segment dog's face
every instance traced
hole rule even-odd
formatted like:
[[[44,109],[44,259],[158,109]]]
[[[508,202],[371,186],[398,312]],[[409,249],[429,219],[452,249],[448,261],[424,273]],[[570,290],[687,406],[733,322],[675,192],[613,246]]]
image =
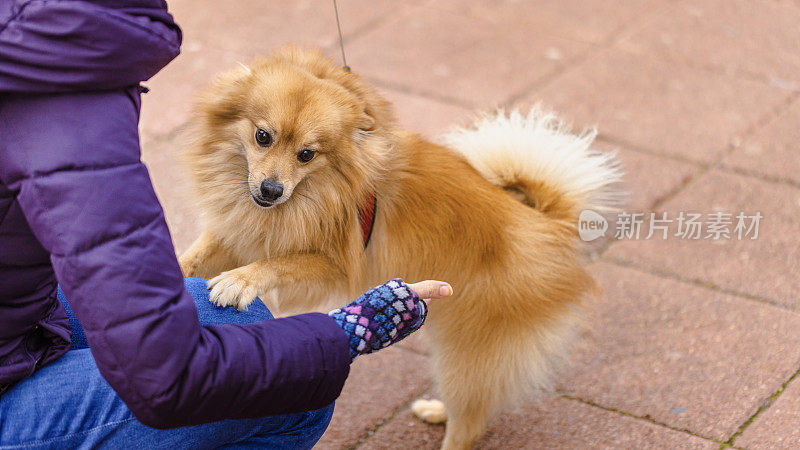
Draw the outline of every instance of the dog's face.
[[[240,71],[220,83],[227,84],[223,102],[231,109],[229,115],[218,121],[220,126],[226,128],[233,142],[230,147],[244,157],[247,171],[247,193],[254,204],[262,208],[269,208],[289,201],[295,195],[309,197],[314,189],[297,189],[302,186],[311,187],[315,183],[329,183],[332,177],[345,175],[349,167],[357,166],[359,156],[358,141],[375,126],[375,121],[366,111],[365,103],[342,86],[332,81],[317,77],[303,69],[287,63],[271,63]],[[243,167],[231,167],[240,172]],[[231,162],[235,164],[236,158],[232,155]]]

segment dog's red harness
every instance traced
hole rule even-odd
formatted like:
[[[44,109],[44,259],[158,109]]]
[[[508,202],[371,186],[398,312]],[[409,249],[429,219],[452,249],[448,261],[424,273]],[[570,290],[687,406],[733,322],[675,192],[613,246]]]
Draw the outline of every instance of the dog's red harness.
[[[364,248],[366,248],[370,239],[375,220],[375,212],[377,204],[377,200],[374,194],[371,193],[367,196],[362,204],[359,208],[359,216]]]

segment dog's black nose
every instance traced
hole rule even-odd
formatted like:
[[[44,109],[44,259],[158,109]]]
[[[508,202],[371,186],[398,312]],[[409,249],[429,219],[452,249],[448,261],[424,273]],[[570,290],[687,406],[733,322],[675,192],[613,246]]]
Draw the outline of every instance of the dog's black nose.
[[[281,197],[283,193],[283,185],[272,180],[266,179],[260,184],[260,192],[263,198],[269,201],[274,201]]]

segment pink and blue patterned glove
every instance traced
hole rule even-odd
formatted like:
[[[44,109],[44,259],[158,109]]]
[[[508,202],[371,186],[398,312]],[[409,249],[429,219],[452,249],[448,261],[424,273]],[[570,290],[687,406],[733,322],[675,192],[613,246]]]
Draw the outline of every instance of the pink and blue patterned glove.
[[[328,313],[342,328],[349,336],[350,355],[353,360],[359,355],[374,352],[401,340],[421,327],[427,315],[427,305],[404,281],[398,278],[372,288],[344,307],[336,309]]]

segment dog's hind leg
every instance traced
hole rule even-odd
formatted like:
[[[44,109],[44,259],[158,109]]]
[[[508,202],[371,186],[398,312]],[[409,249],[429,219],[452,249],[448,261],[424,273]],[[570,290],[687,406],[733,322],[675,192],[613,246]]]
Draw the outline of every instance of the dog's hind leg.
[[[446,434],[441,449],[452,450],[469,449],[475,441],[483,435],[488,422],[506,404],[509,390],[501,378],[504,370],[491,360],[501,357],[497,352],[503,350],[485,341],[482,346],[461,345],[454,342],[459,340],[448,336],[448,343],[438,342],[445,345],[436,350],[433,355],[438,386],[443,402],[437,400],[429,401],[424,400],[415,402],[412,406],[413,411],[421,418],[430,423],[440,423],[446,421]]]
[[[446,411],[436,403],[416,403],[414,411],[425,420],[446,418],[446,434],[441,448],[448,450],[470,448],[474,442],[482,436],[490,421],[499,413],[528,400],[535,398],[535,394],[550,387],[553,366],[563,354],[573,332],[575,318],[567,309],[552,317],[535,320],[533,315],[505,316],[486,314],[437,314],[445,311],[432,308],[428,332],[433,349],[432,355],[438,386]],[[453,305],[439,302],[438,307]]]
[[[450,409],[448,412],[448,417],[445,436],[441,448],[443,450],[466,450],[470,449],[475,441],[482,436],[485,430],[489,416],[488,405],[473,404],[466,407],[468,405],[459,405],[457,409]]]
[[[449,413],[449,417],[443,402],[439,400],[419,400],[414,402],[411,407],[413,412],[419,417],[428,423],[437,424],[447,421],[446,430],[446,435],[441,447],[444,450],[458,450],[471,448],[473,442],[481,436],[486,426],[488,413],[481,413],[482,407],[471,411],[460,408]]]
[[[444,403],[439,400],[432,400],[418,399],[412,403],[411,408],[414,414],[425,422],[433,424],[444,424],[447,418],[446,409]]]

